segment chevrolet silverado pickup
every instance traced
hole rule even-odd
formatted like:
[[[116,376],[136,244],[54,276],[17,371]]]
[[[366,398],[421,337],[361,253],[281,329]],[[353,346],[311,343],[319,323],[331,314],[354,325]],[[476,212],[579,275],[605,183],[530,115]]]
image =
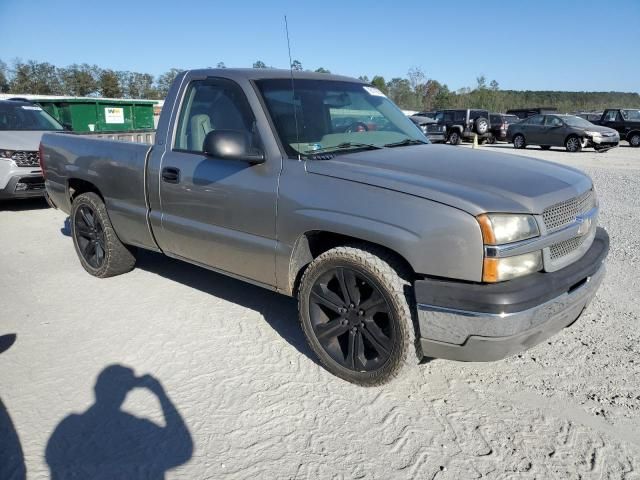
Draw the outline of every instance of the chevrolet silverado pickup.
[[[597,226],[598,200],[590,177],[576,169],[523,157],[429,144],[423,133],[379,90],[358,80],[334,75],[261,69],[211,69],[188,71],[178,75],[165,101],[153,146],[52,133],[42,136],[41,159],[49,202],[70,215],[71,235],[80,263],[89,274],[99,277],[118,275],[134,269],[137,249],[153,250],[297,298],[301,328],[322,365],[338,377],[362,385],[382,384],[424,356],[466,361],[495,361],[534,345],[576,321],[595,294],[603,278],[609,243],[607,232]]]

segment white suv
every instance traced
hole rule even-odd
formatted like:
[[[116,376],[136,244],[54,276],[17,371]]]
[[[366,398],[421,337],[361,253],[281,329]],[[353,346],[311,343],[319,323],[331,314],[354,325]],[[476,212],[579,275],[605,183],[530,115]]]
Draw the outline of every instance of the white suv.
[[[16,198],[44,196],[44,181],[40,166],[38,149],[42,134],[46,131],[62,131],[63,127],[58,122],[39,107],[26,101],[9,100],[5,101],[0,101],[0,200]]]

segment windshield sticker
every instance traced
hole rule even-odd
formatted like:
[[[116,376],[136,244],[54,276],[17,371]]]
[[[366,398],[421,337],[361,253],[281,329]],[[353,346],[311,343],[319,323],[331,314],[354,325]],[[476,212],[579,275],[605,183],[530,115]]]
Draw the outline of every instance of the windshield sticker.
[[[27,110],[41,111],[42,109],[41,107],[37,106],[21,106],[22,109]]]
[[[381,91],[374,87],[364,86],[363,85],[364,90],[371,95],[374,96],[386,97]]]

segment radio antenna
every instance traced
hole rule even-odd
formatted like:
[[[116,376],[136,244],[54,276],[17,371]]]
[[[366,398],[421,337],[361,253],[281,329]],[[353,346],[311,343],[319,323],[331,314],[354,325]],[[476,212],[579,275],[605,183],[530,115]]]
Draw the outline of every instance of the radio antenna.
[[[292,103],[296,135],[296,150],[298,153],[298,160],[301,160],[301,157],[299,149],[300,147],[299,136],[299,132],[295,100],[296,102],[295,91],[295,86],[291,53],[289,33],[288,26],[287,17],[288,16],[284,15],[285,28],[286,34],[290,71],[292,94]]]

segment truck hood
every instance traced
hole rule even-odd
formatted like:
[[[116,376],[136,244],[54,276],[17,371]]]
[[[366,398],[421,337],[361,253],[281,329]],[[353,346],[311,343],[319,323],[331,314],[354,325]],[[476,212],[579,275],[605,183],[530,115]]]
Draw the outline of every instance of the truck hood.
[[[441,145],[420,145],[357,152],[337,156],[329,160],[306,160],[306,166],[308,173],[328,176],[402,192],[455,207],[474,215],[487,212],[500,212],[541,214],[546,207],[578,195],[592,187],[591,178],[578,170],[549,162],[515,155]]]
[[[0,150],[11,150],[34,151],[38,150],[42,135],[50,132],[42,131],[14,131],[0,130]]]

